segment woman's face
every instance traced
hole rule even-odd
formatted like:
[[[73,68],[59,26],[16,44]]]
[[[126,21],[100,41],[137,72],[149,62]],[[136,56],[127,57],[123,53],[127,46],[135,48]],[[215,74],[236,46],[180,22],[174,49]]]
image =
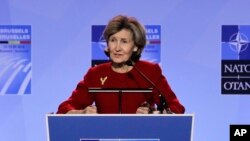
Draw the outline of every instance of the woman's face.
[[[133,38],[131,31],[126,29],[122,29],[122,30],[110,36],[109,40],[108,41],[108,47],[110,55],[110,58],[113,63],[117,63],[118,64],[123,63],[129,60],[133,52],[133,51],[137,51],[137,47],[135,47],[134,42],[132,36]]]

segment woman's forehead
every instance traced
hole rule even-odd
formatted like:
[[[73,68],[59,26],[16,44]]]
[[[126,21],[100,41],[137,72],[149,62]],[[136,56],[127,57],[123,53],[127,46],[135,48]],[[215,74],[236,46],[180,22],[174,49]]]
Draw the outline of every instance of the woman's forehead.
[[[132,36],[132,32],[130,30],[126,29],[123,29],[119,31],[110,36],[111,37],[118,37],[131,38]]]

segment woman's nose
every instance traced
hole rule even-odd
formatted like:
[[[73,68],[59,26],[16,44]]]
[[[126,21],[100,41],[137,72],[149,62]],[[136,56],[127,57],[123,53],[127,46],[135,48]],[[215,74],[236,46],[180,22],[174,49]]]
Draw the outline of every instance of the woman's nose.
[[[117,42],[116,45],[115,49],[116,51],[120,51],[121,49],[120,42]]]

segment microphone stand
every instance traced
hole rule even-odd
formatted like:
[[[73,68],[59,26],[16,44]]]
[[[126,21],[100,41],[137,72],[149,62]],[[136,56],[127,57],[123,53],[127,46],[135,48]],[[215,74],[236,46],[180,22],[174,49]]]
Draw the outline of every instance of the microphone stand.
[[[88,88],[88,92],[91,93],[118,93],[118,106],[119,110],[118,108],[120,114],[122,114],[122,95],[124,92],[127,93],[152,93],[153,89],[151,88],[108,88],[94,87],[90,88],[92,87]]]
[[[127,65],[132,66],[133,66],[140,75],[144,77],[143,78],[147,80],[158,92],[159,93],[158,95],[160,102],[161,103],[157,104],[157,109],[160,113],[161,114],[165,113],[168,114],[173,114],[173,113],[169,107],[168,103],[167,103],[166,99],[161,91],[147,76],[134,65],[135,63],[132,61],[130,60],[126,62]]]

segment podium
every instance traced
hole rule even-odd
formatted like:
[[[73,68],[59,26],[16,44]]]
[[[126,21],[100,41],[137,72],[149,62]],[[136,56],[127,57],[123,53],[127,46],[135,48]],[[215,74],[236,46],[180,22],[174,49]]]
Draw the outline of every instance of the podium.
[[[192,141],[193,127],[193,114],[170,114],[172,115],[164,114],[103,114],[88,115],[82,114],[46,114],[47,136],[47,140],[50,141]]]

